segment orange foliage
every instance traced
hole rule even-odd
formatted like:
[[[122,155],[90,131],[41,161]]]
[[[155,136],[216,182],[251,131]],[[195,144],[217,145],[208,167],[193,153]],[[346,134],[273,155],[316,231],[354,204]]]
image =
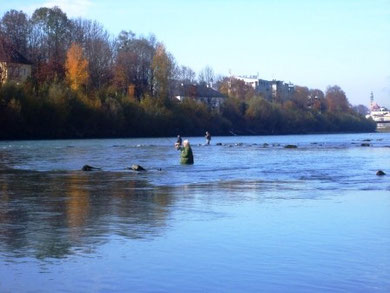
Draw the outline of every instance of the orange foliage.
[[[66,76],[71,88],[74,90],[79,90],[81,86],[85,86],[87,84],[89,76],[88,69],[88,61],[84,58],[82,48],[77,43],[73,43],[67,52],[67,56],[65,65],[66,71]]]
[[[132,98],[136,97],[135,96],[135,86],[134,84],[130,84],[128,87],[128,96]]]

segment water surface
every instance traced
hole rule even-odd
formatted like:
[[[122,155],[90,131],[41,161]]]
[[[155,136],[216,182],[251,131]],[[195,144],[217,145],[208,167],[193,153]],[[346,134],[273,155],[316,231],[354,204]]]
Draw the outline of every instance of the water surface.
[[[390,292],[390,181],[388,176],[376,177],[375,172],[380,169],[390,174],[390,133],[372,134],[235,137],[213,137],[212,146],[203,146],[204,138],[190,138],[195,156],[195,166],[180,166],[178,153],[172,146],[175,139],[127,139],[0,142],[0,292],[287,292]],[[149,171],[140,173],[125,169],[135,163],[143,166]],[[84,164],[100,167],[103,171],[89,172],[79,171]],[[296,150],[283,148],[288,144],[297,144]],[[369,143],[370,147],[362,147],[361,143]]]

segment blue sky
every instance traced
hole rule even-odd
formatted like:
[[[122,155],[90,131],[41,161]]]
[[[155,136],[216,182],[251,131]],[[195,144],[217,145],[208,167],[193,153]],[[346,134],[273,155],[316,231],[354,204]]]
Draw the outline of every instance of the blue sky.
[[[254,75],[258,73],[260,78],[290,81],[295,84],[325,90],[328,85],[339,85],[346,92],[351,104],[368,104],[371,90],[378,102],[390,108],[390,0],[298,0],[294,1],[282,0],[224,0],[186,0],[145,0],[141,1],[123,0],[20,0],[8,1],[0,0],[0,15],[10,9],[22,10],[30,14],[38,7],[59,5],[70,17],[82,17],[100,21],[113,35],[123,30],[131,30],[136,33],[146,35],[153,33],[160,40],[164,42],[168,50],[175,56],[178,63],[189,66],[197,72],[207,65],[212,67],[217,74],[228,75],[230,70],[234,75]]]

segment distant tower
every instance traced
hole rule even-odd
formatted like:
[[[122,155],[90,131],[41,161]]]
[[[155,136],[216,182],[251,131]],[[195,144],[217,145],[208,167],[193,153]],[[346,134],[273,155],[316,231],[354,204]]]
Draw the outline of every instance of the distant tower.
[[[370,111],[373,111],[374,109],[374,95],[371,91],[370,100]]]

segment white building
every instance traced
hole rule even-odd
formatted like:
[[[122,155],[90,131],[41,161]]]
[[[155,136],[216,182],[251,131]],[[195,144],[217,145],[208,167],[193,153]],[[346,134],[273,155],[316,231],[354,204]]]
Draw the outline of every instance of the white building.
[[[252,76],[248,77],[244,76],[233,76],[237,79],[244,81],[248,85],[252,86],[257,94],[259,94],[268,100],[284,101],[290,98],[294,92],[295,86],[291,83],[286,83],[282,81],[277,80],[273,80],[269,81],[268,80],[260,79],[256,76]]]
[[[31,75],[31,63],[21,54],[9,43],[3,39],[0,38],[0,84],[4,83],[8,81],[14,81],[18,83],[26,81]]]
[[[233,78],[244,81],[245,83],[246,84],[252,86],[254,90],[255,89],[259,86],[259,81],[258,76],[248,76],[250,77],[244,76],[233,76]]]

